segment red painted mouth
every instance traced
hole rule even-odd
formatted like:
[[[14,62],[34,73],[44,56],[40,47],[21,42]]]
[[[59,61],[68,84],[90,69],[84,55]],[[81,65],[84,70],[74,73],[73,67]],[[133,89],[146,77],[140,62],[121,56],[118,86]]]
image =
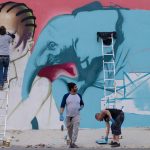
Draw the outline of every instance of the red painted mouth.
[[[58,77],[64,75],[62,76],[67,76],[73,78],[77,76],[77,72],[76,65],[73,63],[67,63],[65,64],[60,64],[52,66],[44,67],[46,68],[41,69],[38,75],[41,77],[45,77],[49,79],[51,82],[58,78]]]

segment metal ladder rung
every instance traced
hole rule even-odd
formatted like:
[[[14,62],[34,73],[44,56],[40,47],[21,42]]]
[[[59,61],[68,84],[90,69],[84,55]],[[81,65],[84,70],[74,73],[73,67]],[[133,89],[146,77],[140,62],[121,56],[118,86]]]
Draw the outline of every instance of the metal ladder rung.
[[[106,89],[111,88],[116,88],[114,87],[105,87]]]
[[[0,101],[5,100],[7,100],[7,98],[5,99],[6,98],[2,99],[0,97]]]
[[[104,54],[104,56],[107,55],[105,56],[111,55],[109,56],[113,55],[112,56],[115,54]]]
[[[110,104],[111,102],[111,104],[115,102],[116,101],[108,101],[109,102],[106,102]]]
[[[6,117],[8,115],[0,115],[0,117]]]
[[[104,45],[103,43],[103,47],[108,48],[113,48],[113,45],[112,44],[108,46],[109,45]]]
[[[5,124],[0,124],[0,126],[5,126]]]
[[[7,92],[8,93],[9,92],[8,87],[7,89],[1,90],[0,89],[0,93],[4,93]]]
[[[111,98],[104,101],[109,102],[114,102],[117,101]]]
[[[105,65],[106,64],[114,63],[113,64],[116,62],[106,62],[104,60]]]
[[[109,72],[109,71],[113,72],[115,70],[105,70],[103,71]]]
[[[7,110],[8,106],[5,107],[7,108],[0,108],[0,110]]]
[[[103,79],[107,81],[108,80],[116,80],[114,79]]]
[[[109,98],[111,96],[105,96],[105,98]],[[104,101],[106,101],[105,99]]]

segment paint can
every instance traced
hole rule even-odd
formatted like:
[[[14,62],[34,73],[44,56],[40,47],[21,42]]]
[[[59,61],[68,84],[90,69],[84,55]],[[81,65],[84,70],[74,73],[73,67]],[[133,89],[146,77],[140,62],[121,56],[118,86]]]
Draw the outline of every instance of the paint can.
[[[8,147],[10,147],[10,139],[5,139],[7,140],[3,140],[3,146]]]

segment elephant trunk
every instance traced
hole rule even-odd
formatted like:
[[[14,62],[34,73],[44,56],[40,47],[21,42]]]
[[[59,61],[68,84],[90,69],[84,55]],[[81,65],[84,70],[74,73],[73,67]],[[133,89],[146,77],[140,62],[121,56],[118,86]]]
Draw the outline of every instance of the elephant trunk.
[[[29,94],[31,90],[32,84],[34,80],[40,69],[38,67],[38,70],[35,66],[31,65],[30,61],[29,61],[26,67],[23,80],[22,91],[22,100],[26,100],[29,96]]]

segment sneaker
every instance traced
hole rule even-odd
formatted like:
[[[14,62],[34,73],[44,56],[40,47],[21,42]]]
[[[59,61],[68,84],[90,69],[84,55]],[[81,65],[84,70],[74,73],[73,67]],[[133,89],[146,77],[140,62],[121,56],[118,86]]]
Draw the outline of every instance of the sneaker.
[[[79,148],[76,144],[72,143],[72,145],[71,143],[69,148]]]
[[[71,140],[67,139],[66,141],[67,145],[70,145],[71,144]]]
[[[112,147],[120,147],[120,143],[114,142],[113,143],[111,146]]]
[[[109,144],[110,145],[112,145],[116,142],[111,141]]]

